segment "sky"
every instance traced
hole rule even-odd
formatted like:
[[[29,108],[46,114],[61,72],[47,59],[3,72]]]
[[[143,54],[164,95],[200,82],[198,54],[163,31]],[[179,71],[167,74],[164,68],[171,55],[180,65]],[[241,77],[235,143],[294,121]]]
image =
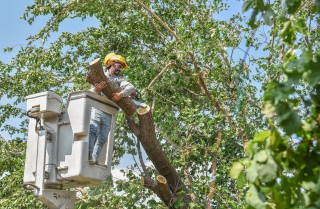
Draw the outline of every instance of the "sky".
[[[19,1],[20,2],[9,0],[2,1],[0,9],[0,28],[1,26],[0,35],[0,50],[1,48],[0,55],[2,61],[7,62],[10,60],[10,55],[2,52],[4,47],[12,46],[25,43],[24,38],[30,34],[31,30],[27,23],[19,18],[23,13],[25,7],[26,8],[28,2],[30,2],[29,0]]]
[[[39,26],[35,25],[34,27],[30,27],[26,21],[20,19],[27,5],[31,3],[31,0],[27,0],[16,2],[18,1],[7,0],[1,1],[0,14],[0,60],[5,63],[9,63],[14,54],[15,53],[4,53],[3,50],[6,47],[11,47],[16,46],[14,52],[19,48],[19,45],[26,43],[25,38],[31,34],[34,29]],[[2,98],[0,104],[1,105],[12,102],[11,100]],[[5,132],[0,131],[1,135],[6,139],[12,138]],[[10,119],[13,124],[15,121],[15,119]],[[21,105],[21,109],[25,107]]]
[[[9,0],[4,0],[1,5],[0,10],[0,25],[2,29],[0,32],[0,50],[1,61],[5,62],[9,62],[13,54],[3,53],[3,47],[9,47],[16,46],[15,49],[19,49],[19,45],[25,44],[27,43],[26,38],[31,35],[35,35],[45,24],[48,17],[37,17],[32,25],[29,25],[26,20],[20,19],[28,5],[32,5],[33,0],[25,0],[21,1]],[[59,34],[63,31],[76,32],[88,27],[96,25],[98,23],[92,18],[83,22],[79,19],[75,19],[64,21],[59,28]],[[49,38],[54,39],[58,37],[57,32]]]

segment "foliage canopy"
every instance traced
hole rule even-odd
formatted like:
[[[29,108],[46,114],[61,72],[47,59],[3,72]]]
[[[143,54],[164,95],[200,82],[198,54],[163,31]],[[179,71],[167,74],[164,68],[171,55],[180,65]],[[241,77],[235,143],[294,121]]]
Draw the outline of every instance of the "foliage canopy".
[[[46,90],[54,91],[66,98],[69,92],[90,88],[85,82],[88,61],[103,56],[112,51],[126,56],[130,69],[124,74],[142,93],[143,100],[152,105],[158,138],[172,163],[182,177],[194,201],[189,207],[211,208],[320,208],[319,136],[320,78],[319,23],[320,1],[285,0],[279,1],[248,0],[238,2],[245,13],[230,14],[229,1],[219,0],[208,1],[202,0],[187,1],[175,0],[152,1],[88,0],[61,1],[57,0],[36,0],[26,10],[22,18],[32,25],[40,16],[49,19],[41,31],[29,37],[27,46],[21,46],[10,63],[0,62],[0,98],[11,98],[13,102],[0,106],[1,114],[0,119],[1,129],[15,136],[10,140],[1,138],[0,176],[0,204],[9,207],[40,207],[31,194],[21,190],[25,143],[26,145],[27,121],[23,105],[25,96]],[[131,167],[122,171],[130,181],[119,180],[107,181],[103,186],[86,190],[76,204],[80,208],[120,208],[160,208],[166,206],[139,184],[140,166],[135,160]],[[122,114],[118,119],[114,157],[115,167],[125,154],[137,159],[136,138],[129,137]],[[90,19],[97,22],[96,27],[89,27],[75,33],[59,30],[60,24],[69,19]],[[7,123],[11,117],[19,118],[20,125]],[[51,35],[58,33],[58,37],[52,40]],[[9,47],[4,50],[9,53],[14,49]],[[156,174],[151,165],[149,171]]]

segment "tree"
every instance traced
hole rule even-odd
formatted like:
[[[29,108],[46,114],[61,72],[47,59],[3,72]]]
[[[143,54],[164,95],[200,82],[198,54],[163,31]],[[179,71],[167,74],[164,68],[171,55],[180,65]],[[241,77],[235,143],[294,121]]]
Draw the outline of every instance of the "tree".
[[[274,176],[294,182],[289,176],[297,173],[302,174],[303,170],[291,170],[286,178],[281,173],[279,158],[284,155],[283,150],[290,150],[291,156],[301,153],[297,147],[292,146],[284,139],[292,137],[293,133],[302,138],[298,117],[301,112],[309,110],[307,124],[313,125],[308,133],[316,140],[317,121],[311,119],[317,115],[316,106],[301,108],[298,101],[304,101],[309,104],[312,98],[317,98],[317,71],[312,69],[308,75],[309,67],[316,69],[317,59],[313,59],[317,51],[318,38],[317,29],[318,7],[298,0],[284,2],[287,6],[282,19],[277,17],[281,9],[281,2],[266,3],[261,0],[244,2],[243,10],[252,10],[252,17],[247,24],[246,17],[240,14],[235,14],[224,20],[218,20],[217,14],[228,9],[227,1],[169,1],[119,1],[115,0],[85,1],[36,1],[28,7],[22,18],[32,24],[38,16],[48,16],[47,25],[38,33],[28,38],[29,42],[27,46],[23,46],[9,64],[0,63],[2,71],[0,86],[1,97],[14,98],[15,102],[1,107],[3,114],[0,121],[2,125],[11,117],[23,117],[24,111],[18,108],[27,95],[51,89],[65,98],[69,92],[90,88],[84,80],[88,71],[86,63],[113,51],[125,56],[131,69],[125,72],[128,79],[142,91],[142,97],[151,107],[158,141],[170,162],[180,176],[188,194],[178,192],[176,197],[167,207],[183,207],[187,206],[182,196],[187,195],[191,197],[190,207],[209,208],[241,208],[248,203],[249,207],[267,206],[267,201],[281,208],[279,198],[283,194],[275,195],[279,187],[286,187],[272,181],[277,187],[272,187],[269,182],[262,183],[242,170],[259,168],[263,175],[274,180]],[[129,182],[120,180],[113,186],[107,184],[102,187],[84,191],[83,198],[77,202],[79,207],[94,206],[116,208],[120,205],[130,208],[164,207],[164,203],[151,196],[150,191],[143,189],[138,181],[145,171],[138,175],[133,174],[145,164],[141,162],[132,164],[132,169],[126,172]],[[114,161],[115,165],[124,154],[130,154],[136,158],[140,149],[138,140],[127,133],[131,124],[123,128],[125,117],[120,115],[117,128]],[[70,18],[94,18],[98,25],[73,34],[67,31],[59,31],[59,24]],[[317,198],[316,181],[307,181],[310,203],[315,205]],[[22,120],[20,127],[4,126],[3,129],[12,133],[26,133],[26,121]],[[292,82],[298,82],[300,77],[312,80],[312,85],[305,83],[285,83],[284,74]],[[265,119],[262,109],[279,114],[277,118]],[[1,166],[8,173],[2,187],[9,188],[8,180],[14,178],[13,173]],[[317,155],[318,143],[314,140],[311,146],[314,160],[319,159]],[[145,168],[150,174],[150,178],[156,178],[157,172],[152,165]],[[309,173],[318,174],[318,165],[310,163]],[[303,62],[291,48],[305,51]],[[123,196],[113,192],[116,187],[131,199],[126,201]],[[230,178],[229,172],[231,165],[246,156],[250,156],[232,166],[231,175],[236,181]],[[50,34],[59,32],[59,37],[55,40],[50,40]],[[11,200],[10,195],[1,193],[1,200]],[[294,63],[299,63],[305,71],[294,68]],[[260,89],[264,94],[264,103],[262,106]],[[296,95],[309,95],[300,100]],[[261,130],[266,130],[271,126],[271,130],[256,134]],[[309,44],[302,44],[307,36]],[[15,205],[27,206],[21,201]],[[296,166],[305,164],[302,159]],[[257,198],[263,193],[266,199]],[[295,121],[295,126],[290,126],[290,121]],[[254,139],[248,146],[245,153],[247,142]],[[245,201],[245,194],[249,186],[249,191]],[[261,11],[263,21],[258,19]],[[306,20],[311,20],[311,24],[306,25]],[[18,155],[20,160],[23,161],[23,155]],[[15,143],[15,139],[5,143]],[[262,47],[268,54],[261,52]],[[259,167],[249,166],[255,163]],[[301,175],[301,184],[305,180]],[[277,80],[266,85],[273,79]],[[24,135],[22,145],[26,140]],[[19,170],[22,176],[22,166]]]
[[[319,103],[320,65],[319,36],[317,32],[319,27],[319,1],[298,1],[285,1],[282,8],[278,6],[282,3],[277,1],[272,4],[265,4],[261,1],[247,1],[244,6],[244,10],[253,9],[251,25],[257,27],[255,17],[261,12],[265,24],[271,25],[270,33],[272,38],[269,45],[270,55],[266,60],[259,62],[261,70],[267,63],[266,72],[270,80],[264,91],[263,108],[268,120],[268,129],[256,133],[253,139],[247,146],[247,157],[240,162],[235,163],[231,171],[232,176],[239,179],[243,174],[244,168],[249,185],[249,189],[245,199],[249,208],[320,208],[319,189],[320,177],[319,166],[320,161],[319,142]],[[281,56],[275,56],[274,50],[279,51]]]

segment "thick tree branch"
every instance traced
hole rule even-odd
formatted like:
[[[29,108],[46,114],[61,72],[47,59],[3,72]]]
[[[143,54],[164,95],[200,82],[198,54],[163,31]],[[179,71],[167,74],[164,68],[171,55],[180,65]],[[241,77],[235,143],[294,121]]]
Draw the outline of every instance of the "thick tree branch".
[[[174,31],[165,23],[153,12],[146,6],[141,2],[139,0],[135,0],[138,4],[144,8],[147,12],[157,20],[158,20],[160,24],[166,28],[176,39],[178,42],[182,42],[180,40]]]
[[[147,18],[151,25],[157,32],[160,36],[170,43],[170,41],[165,35],[161,33],[154,23],[147,15],[147,13],[146,15],[143,11],[142,14],[142,15]],[[166,44],[164,42],[161,43]]]
[[[172,208],[171,204],[173,197],[172,192],[171,192],[167,183],[167,180],[161,175],[157,175],[156,177],[156,181],[155,181],[150,178],[141,178],[140,182],[142,183],[140,184],[154,192],[168,207],[173,209],[173,206]]]
[[[178,191],[178,196],[182,196],[185,205],[186,206],[182,208],[187,208],[189,203],[192,201],[180,177],[173,166],[171,164],[165,153],[162,149],[156,137],[154,121],[149,106],[142,108],[141,107],[137,109],[131,99],[128,97],[120,100],[117,104],[126,113],[129,126],[132,130],[135,135],[139,136],[139,140],[144,148],[149,158],[161,176],[166,180],[166,184],[168,184],[169,191],[173,194]],[[87,77],[87,81],[92,84],[100,82],[105,81],[107,85],[107,88],[104,88],[102,92],[108,97],[111,98],[113,93],[120,90],[112,81],[103,74],[100,59],[90,63],[89,72]],[[162,191],[157,193],[156,193],[160,198],[164,200],[167,205],[171,204],[172,200],[176,200],[176,198],[172,199],[170,195],[172,194],[168,195],[166,189],[158,189],[155,191]],[[133,121],[132,117],[128,117],[134,114],[135,111],[138,116],[139,121],[139,125],[136,125]],[[144,181],[147,181],[147,185],[155,185],[150,179],[146,177]],[[168,201],[168,196],[170,196],[170,201]]]

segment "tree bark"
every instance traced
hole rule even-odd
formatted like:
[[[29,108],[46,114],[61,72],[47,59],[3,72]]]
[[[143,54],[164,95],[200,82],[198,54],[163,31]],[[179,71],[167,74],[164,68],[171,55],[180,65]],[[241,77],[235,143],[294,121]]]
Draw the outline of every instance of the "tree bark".
[[[132,101],[129,97],[126,97],[115,103],[125,112],[127,116],[126,119],[132,132],[138,137],[148,156],[157,170],[157,172],[162,176],[157,179],[157,183],[150,181],[152,179],[144,179],[145,183],[143,185],[148,188],[158,185],[156,190],[152,190],[161,198],[168,207],[171,207],[178,198],[182,197],[185,204],[179,208],[188,208],[189,203],[192,201],[184,184],[175,169],[171,164],[156,137],[154,122],[151,111],[149,106],[143,108],[141,107],[137,109]],[[106,81],[107,87],[102,90],[102,93],[110,99],[112,98],[113,93],[121,91],[120,87],[114,83],[104,75],[100,59],[97,59],[89,63],[89,72],[86,81],[93,85],[102,81]],[[132,118],[134,113],[137,113],[139,121],[139,125],[135,124]],[[170,190],[170,194],[166,188],[167,186]],[[171,197],[169,202],[167,197]],[[160,182],[165,182],[165,186],[164,184]]]
[[[145,177],[141,178],[141,185],[153,191],[165,204],[171,208],[170,203],[171,205],[172,197],[172,193],[170,190],[166,180],[163,176],[159,175],[156,176],[156,181],[153,180],[149,177]]]

